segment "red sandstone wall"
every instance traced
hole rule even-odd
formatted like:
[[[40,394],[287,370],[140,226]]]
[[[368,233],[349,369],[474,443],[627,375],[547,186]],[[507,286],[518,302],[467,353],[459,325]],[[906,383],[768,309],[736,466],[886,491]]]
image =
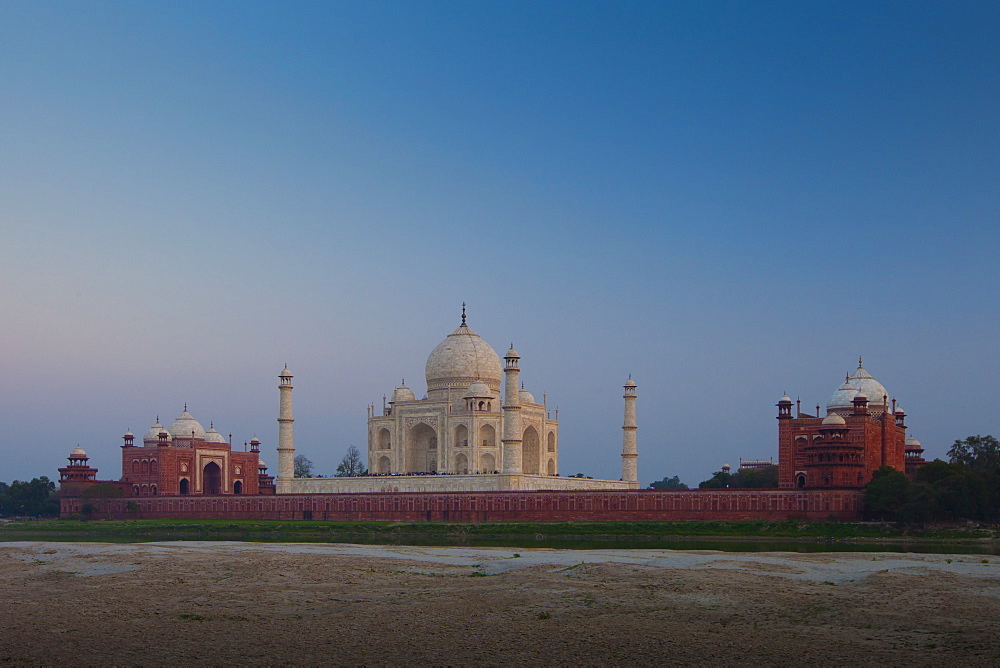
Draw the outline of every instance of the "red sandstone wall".
[[[856,490],[633,490],[629,491],[600,491],[405,493],[280,495],[275,496],[149,497],[110,500],[112,517],[120,518],[173,518],[302,519],[352,521],[559,521],[710,520],[861,519],[863,492]],[[78,498],[62,498],[62,517],[79,512],[82,500]],[[126,512],[129,500],[139,505],[139,512]]]

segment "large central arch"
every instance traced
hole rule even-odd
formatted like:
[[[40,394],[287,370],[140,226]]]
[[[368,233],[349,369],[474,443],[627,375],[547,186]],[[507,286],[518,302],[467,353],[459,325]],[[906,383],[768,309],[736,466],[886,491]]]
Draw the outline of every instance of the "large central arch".
[[[208,462],[203,470],[204,493],[207,495],[217,495],[222,493],[222,471],[218,464],[214,462]]]
[[[438,439],[435,430],[424,423],[419,423],[411,428],[407,433],[406,472],[413,473],[428,473],[437,471],[437,445]]]

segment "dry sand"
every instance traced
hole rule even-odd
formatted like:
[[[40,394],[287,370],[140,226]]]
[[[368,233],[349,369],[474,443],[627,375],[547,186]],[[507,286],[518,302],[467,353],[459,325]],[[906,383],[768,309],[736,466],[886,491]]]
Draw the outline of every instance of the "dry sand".
[[[624,665],[631,664],[905,664],[1000,665],[1000,557],[949,555],[845,553],[812,554],[650,550],[576,550],[190,542],[129,544],[17,542],[0,544],[0,663],[89,665],[242,664]]]

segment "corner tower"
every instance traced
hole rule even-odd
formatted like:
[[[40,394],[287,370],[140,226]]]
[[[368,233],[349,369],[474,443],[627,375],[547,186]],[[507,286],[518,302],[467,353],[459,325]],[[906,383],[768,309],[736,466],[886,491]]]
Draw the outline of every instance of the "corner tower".
[[[502,472],[506,474],[520,474],[522,470],[522,439],[520,409],[519,366],[518,366],[519,356],[512,344],[505,356],[505,375],[504,388],[505,392],[503,409],[504,413],[502,442],[503,448],[503,459]]]
[[[280,394],[279,407],[279,416],[277,420],[279,424],[278,444],[277,448],[279,461],[278,466],[278,479],[290,479],[294,477],[294,449],[292,399],[292,382],[293,376],[286,366],[279,376],[279,390]]]
[[[636,411],[637,385],[630,375],[624,386],[624,413],[622,463],[622,481],[638,482],[637,473],[636,422]]]

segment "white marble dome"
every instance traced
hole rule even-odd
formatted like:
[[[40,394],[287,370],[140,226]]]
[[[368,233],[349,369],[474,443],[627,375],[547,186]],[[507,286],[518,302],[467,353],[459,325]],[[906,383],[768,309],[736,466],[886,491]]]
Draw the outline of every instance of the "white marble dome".
[[[214,429],[214,424],[210,424],[210,428],[205,434],[205,441],[208,443],[218,443],[222,444],[226,443],[225,437],[220,433]]]
[[[853,400],[859,393],[864,395],[871,404],[881,405],[884,396],[888,396],[888,393],[882,384],[880,383],[864,369],[859,360],[859,365],[855,372],[847,377],[844,383],[832,395],[827,405],[828,410],[840,409],[844,410],[853,408]]]
[[[165,431],[164,427],[157,421],[146,433],[143,438],[143,442],[158,442],[160,433]],[[169,432],[168,435],[169,438]]]
[[[416,400],[414,392],[409,388],[404,385],[401,385],[394,390],[391,401],[394,403],[404,401],[414,401]]]
[[[86,453],[78,444],[70,453],[69,457],[74,459],[85,458],[87,457]]]
[[[906,447],[910,448],[914,448],[923,447],[920,441],[913,437],[910,437],[905,440]]]
[[[493,348],[463,323],[430,353],[425,366],[425,375],[428,391],[442,390],[455,387],[466,388],[474,381],[481,380],[492,390],[499,391],[502,375],[502,369],[499,357]]]
[[[522,405],[531,403],[532,404],[536,403],[534,396],[527,390],[523,388],[519,389],[519,400]]]
[[[481,381],[476,381],[470,385],[463,398],[493,398],[493,393],[485,383]]]
[[[846,426],[846,422],[843,417],[835,413],[830,413],[822,420],[822,425],[828,427],[841,427]]]
[[[206,433],[202,425],[192,417],[186,408],[167,429],[173,438],[192,438],[192,432],[194,438],[205,439]]]

